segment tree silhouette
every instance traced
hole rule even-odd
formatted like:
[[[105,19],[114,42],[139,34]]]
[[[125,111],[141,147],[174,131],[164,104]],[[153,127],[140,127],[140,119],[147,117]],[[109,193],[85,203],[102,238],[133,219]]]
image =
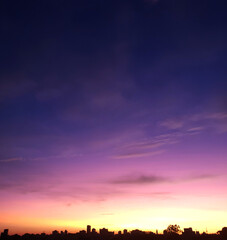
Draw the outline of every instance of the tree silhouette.
[[[178,234],[182,232],[179,225],[175,224],[176,225],[169,225],[166,230],[167,233],[170,234]]]

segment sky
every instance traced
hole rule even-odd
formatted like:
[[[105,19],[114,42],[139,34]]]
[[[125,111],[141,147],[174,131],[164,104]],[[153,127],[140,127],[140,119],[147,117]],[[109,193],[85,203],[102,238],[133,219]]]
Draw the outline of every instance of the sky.
[[[226,1],[196,0],[55,0],[23,1],[5,0],[0,3],[1,56],[0,63],[0,232],[5,228],[10,228],[10,234],[30,232],[50,232],[55,229],[73,232],[86,228],[87,223],[98,229],[104,227],[114,230],[131,229],[137,228],[148,231],[165,230],[169,224],[179,224],[181,228],[188,227],[201,231],[216,232],[226,225],[227,221],[227,78],[226,57],[227,53],[226,10],[227,5]]]

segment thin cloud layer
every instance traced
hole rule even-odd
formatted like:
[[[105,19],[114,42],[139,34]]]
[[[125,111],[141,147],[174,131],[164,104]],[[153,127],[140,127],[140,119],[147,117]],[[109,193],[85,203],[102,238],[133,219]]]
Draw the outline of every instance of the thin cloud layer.
[[[114,184],[156,184],[171,181],[168,179],[164,178],[160,176],[150,175],[142,175],[138,176],[128,176],[117,179],[112,181],[111,183]]]
[[[120,155],[115,156],[112,158],[117,159],[124,159],[139,158],[150,157],[156,155],[162,154],[164,151],[165,150],[160,150],[158,151],[149,152],[141,153],[127,153]]]
[[[111,184],[129,184],[129,185],[133,184],[137,185],[152,184],[150,185],[155,184],[166,183],[170,184],[175,183],[182,183],[190,181],[195,181],[209,179],[213,179],[219,177],[218,175],[211,174],[207,174],[193,175],[182,177],[181,178],[175,177],[166,177],[154,175],[140,174],[142,175],[131,175],[120,177],[115,180],[110,181]]]
[[[14,158],[0,159],[0,164],[1,162],[4,163],[9,163],[13,162],[24,161],[25,159],[20,157],[18,158]]]
[[[178,119],[168,119],[160,123],[160,126],[166,128],[170,130],[182,130],[191,131],[195,132],[204,131],[209,128],[219,129],[227,125],[227,113],[225,112],[215,112],[211,113],[207,113],[193,114],[189,116],[183,115]]]

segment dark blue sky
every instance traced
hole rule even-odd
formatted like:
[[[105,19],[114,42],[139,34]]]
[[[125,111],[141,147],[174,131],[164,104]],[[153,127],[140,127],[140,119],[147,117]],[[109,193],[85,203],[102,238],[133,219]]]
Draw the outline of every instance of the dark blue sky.
[[[92,138],[108,139],[119,132],[135,129],[143,129],[145,138],[165,133],[166,129],[159,128],[163,122],[181,122],[197,114],[202,114],[208,116],[226,113],[227,102],[226,93],[227,87],[225,62],[226,54],[226,28],[227,20],[224,1],[163,0],[157,1],[146,0],[120,1],[92,1],[19,1],[2,1],[1,6],[1,67],[0,72],[1,86],[0,90],[1,116],[1,140],[4,146],[0,153],[1,159],[16,158],[26,158],[45,155],[45,151],[54,156],[59,144],[64,148],[74,140],[81,142],[83,148]],[[209,118],[199,117],[200,121],[213,121]],[[177,125],[171,129],[177,129],[181,125]],[[224,117],[222,125],[226,125]],[[30,150],[34,147],[38,152]]]

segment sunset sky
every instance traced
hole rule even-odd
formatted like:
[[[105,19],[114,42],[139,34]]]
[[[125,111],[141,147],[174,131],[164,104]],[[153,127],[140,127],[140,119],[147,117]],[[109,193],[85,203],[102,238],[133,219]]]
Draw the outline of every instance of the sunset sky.
[[[135,229],[154,231],[166,229],[169,224],[179,224],[181,228],[188,227],[201,231],[216,232],[227,225],[227,71],[226,63],[227,49],[227,28],[226,1],[204,0],[26,0],[20,1],[7,0],[0,2],[0,113],[0,231],[9,227],[9,234],[31,232],[50,232],[55,229],[73,232],[83,229],[89,224],[98,229],[104,227],[114,230]]]

